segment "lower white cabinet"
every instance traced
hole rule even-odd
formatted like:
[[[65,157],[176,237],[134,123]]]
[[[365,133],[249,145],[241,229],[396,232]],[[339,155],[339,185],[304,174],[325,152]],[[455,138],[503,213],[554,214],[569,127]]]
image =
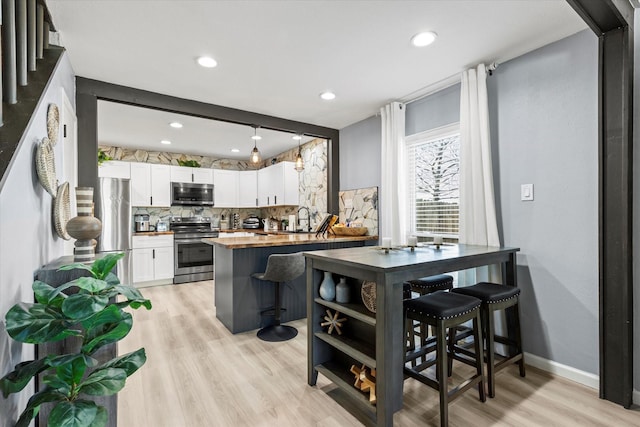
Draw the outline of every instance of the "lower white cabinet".
[[[173,235],[145,235],[143,236],[133,236],[132,241],[133,269],[133,283],[156,281],[173,282],[174,273],[174,246]]]

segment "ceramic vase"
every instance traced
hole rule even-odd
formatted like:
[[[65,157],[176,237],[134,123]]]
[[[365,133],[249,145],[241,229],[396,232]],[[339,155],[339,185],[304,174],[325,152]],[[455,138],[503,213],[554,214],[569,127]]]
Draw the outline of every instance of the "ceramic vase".
[[[83,262],[95,260],[95,247],[98,242],[94,239],[100,235],[102,228],[101,221],[93,216],[93,187],[76,187],[76,200],[78,216],[71,219],[67,224],[67,231],[70,236],[77,239],[75,243],[74,258],[75,262]]]
[[[346,282],[346,278],[341,277],[338,284],[336,286],[336,302],[341,303],[350,303],[350,290],[349,286]]]
[[[334,301],[336,294],[336,286],[331,273],[329,272],[324,272],[324,278],[320,286],[319,291],[320,297],[325,300],[330,301]]]

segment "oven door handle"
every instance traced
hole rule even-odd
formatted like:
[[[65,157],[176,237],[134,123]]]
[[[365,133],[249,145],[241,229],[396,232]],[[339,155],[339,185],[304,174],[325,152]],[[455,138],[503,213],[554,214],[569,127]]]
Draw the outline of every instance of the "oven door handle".
[[[203,238],[189,239],[175,239],[174,242],[176,244],[181,244],[200,243],[206,243],[201,240],[205,238],[204,237]]]

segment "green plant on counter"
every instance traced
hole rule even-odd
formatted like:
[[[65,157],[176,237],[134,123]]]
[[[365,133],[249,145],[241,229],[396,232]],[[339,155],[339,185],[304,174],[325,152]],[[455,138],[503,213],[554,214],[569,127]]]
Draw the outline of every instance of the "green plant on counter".
[[[64,266],[59,270],[84,269],[91,273],[91,277],[82,277],[55,288],[40,281],[35,281],[32,286],[36,303],[17,303],[6,314],[6,329],[12,338],[22,343],[39,344],[54,342],[70,337],[78,341],[78,351],[64,354],[52,354],[37,360],[27,361],[16,365],[14,370],[0,379],[0,388],[5,398],[10,394],[22,391],[35,375],[44,373],[43,379],[44,389],[32,395],[16,423],[17,427],[28,426],[44,403],[53,403],[52,409],[47,422],[47,426],[81,427],[88,426],[97,427],[106,426],[108,415],[106,409],[92,401],[90,396],[108,396],[118,393],[125,385],[126,379],[146,362],[144,347],[101,364],[92,356],[99,349],[124,338],[132,328],[133,316],[122,309],[129,307],[136,309],[142,306],[151,310],[151,304],[136,288],[121,284],[112,270],[124,253],[107,255],[90,265],[80,263]],[[63,291],[77,288],[77,293],[68,294]],[[116,301],[119,296],[125,297],[123,301]]]
[[[178,160],[178,164],[181,166],[188,167],[200,168],[202,166],[195,160]]]
[[[98,151],[98,164],[99,166],[106,161],[109,161],[114,159],[111,157],[106,153],[102,150],[100,148]]]

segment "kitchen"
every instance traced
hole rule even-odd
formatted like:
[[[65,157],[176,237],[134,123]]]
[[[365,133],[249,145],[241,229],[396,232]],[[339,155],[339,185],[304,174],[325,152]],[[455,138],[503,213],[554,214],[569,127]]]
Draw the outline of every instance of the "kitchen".
[[[109,210],[100,208],[110,200],[120,199],[100,189],[112,179],[131,179],[130,206],[114,213],[114,218],[105,222],[106,226],[97,251],[123,250],[132,253],[126,268],[130,273],[131,282],[140,287],[210,280],[214,277],[214,247],[201,242],[202,238],[251,236],[256,233],[273,232],[308,232],[314,229],[327,210],[327,144],[324,139],[197,118],[108,102],[100,101],[98,105],[99,119],[98,133],[100,156],[106,160],[99,163],[98,172],[101,181],[97,197],[98,215],[105,216]],[[353,223],[368,227],[371,236],[377,234],[377,211],[373,209],[360,217],[349,218]],[[252,145],[259,148],[263,157],[259,163],[247,162]],[[297,172],[295,162],[298,156],[303,160],[303,166]],[[111,244],[109,236],[114,233],[121,237]],[[131,234],[131,247],[122,246],[129,238]],[[352,206],[349,216],[355,216]]]

